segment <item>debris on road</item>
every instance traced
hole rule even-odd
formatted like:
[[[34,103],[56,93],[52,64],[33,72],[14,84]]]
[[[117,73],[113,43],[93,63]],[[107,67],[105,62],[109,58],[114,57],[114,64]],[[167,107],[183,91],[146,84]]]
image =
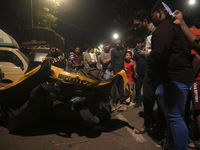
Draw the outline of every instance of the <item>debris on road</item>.
[[[76,144],[83,143],[91,141],[92,140],[86,140],[74,142],[68,143],[56,143],[56,142],[52,140],[52,143],[55,144],[56,147],[60,146],[61,144],[68,145],[70,147],[72,146],[70,145]]]

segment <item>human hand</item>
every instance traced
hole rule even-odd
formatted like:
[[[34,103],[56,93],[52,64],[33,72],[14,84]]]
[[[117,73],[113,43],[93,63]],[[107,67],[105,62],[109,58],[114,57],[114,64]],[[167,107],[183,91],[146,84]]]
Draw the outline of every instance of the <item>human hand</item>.
[[[146,58],[146,54],[150,52],[147,50],[144,51],[142,51],[138,54],[142,57],[141,58],[145,59]]]
[[[135,73],[135,78],[138,78],[139,77],[137,73]]]
[[[173,19],[174,17],[174,23],[178,25],[179,25],[183,22],[184,22],[182,13],[180,12],[182,11],[176,10],[174,12],[175,17],[174,15]]]
[[[114,74],[112,70],[111,73],[111,77],[115,75]]]

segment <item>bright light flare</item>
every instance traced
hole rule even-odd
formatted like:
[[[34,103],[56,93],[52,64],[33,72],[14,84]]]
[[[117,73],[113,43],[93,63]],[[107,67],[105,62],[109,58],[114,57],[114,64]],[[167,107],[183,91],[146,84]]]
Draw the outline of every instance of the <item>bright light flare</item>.
[[[119,37],[118,34],[114,34],[113,37],[115,39],[117,39]]]
[[[103,45],[101,43],[100,47],[103,48]]]
[[[190,4],[192,5],[195,4],[195,0],[190,0],[189,3]]]

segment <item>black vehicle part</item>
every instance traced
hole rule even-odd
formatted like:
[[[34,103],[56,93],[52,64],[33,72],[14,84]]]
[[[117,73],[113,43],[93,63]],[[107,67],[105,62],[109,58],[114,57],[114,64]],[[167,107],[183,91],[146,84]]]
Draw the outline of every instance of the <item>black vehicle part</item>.
[[[42,87],[48,91],[53,92],[57,94],[60,94],[60,89],[56,88],[57,87],[52,87],[52,86],[45,82],[42,84]]]
[[[81,109],[80,112],[81,117],[86,121],[88,125],[92,126],[92,127],[98,124],[99,122],[100,124],[100,119],[96,116],[93,115],[88,108],[84,108],[86,109]]]
[[[89,68],[91,69],[82,69],[78,70],[78,72],[87,77],[93,79],[100,81],[105,80],[102,78],[104,73],[103,74],[103,70],[94,68]]]
[[[99,102],[98,104],[99,108],[101,111],[105,111],[110,112],[111,110],[110,103],[109,105],[104,102]]]
[[[86,97],[74,97],[69,101],[73,104],[77,104],[77,103],[86,101]]]

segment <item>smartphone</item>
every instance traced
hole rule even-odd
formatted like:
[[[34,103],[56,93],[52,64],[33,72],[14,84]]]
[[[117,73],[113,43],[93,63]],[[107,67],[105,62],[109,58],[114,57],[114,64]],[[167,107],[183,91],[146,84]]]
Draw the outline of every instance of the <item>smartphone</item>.
[[[138,53],[141,53],[141,51],[138,46],[136,46]]]
[[[168,10],[170,15],[173,16],[174,16],[173,12],[172,11],[169,7],[168,5],[163,2],[162,1],[163,6]]]

